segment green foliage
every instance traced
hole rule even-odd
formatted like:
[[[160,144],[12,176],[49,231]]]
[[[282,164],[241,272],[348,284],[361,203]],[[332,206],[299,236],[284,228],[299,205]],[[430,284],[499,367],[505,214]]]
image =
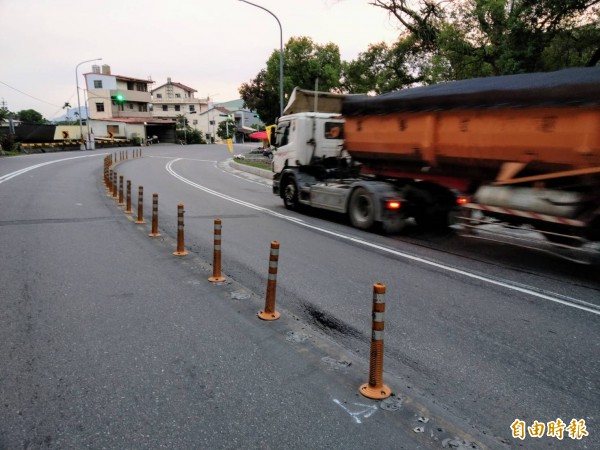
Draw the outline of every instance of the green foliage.
[[[400,39],[386,51],[381,49],[375,56],[373,48],[347,65],[345,85],[350,92],[359,83],[358,75],[370,57],[384,62],[367,76],[362,75],[363,80],[375,74],[371,87],[374,92],[384,92],[387,87],[395,88],[394,84],[405,87],[415,83],[428,83],[484,76],[555,70],[566,67],[597,64],[600,54],[599,0],[458,0],[451,2],[440,0],[376,0],[373,5],[382,8],[398,19],[404,31]],[[396,83],[381,83],[391,71],[395,71]]]
[[[43,124],[47,123],[47,122],[40,113],[32,109],[22,110],[17,113],[17,118],[24,122],[36,124]]]
[[[327,91],[339,88],[342,65],[338,46],[331,43],[324,45],[315,44],[309,37],[292,37],[285,45],[283,54],[284,64],[284,78],[283,82],[284,98],[287,99],[296,86],[307,89],[314,89],[318,78],[319,90]],[[254,79],[247,83],[243,83],[239,90],[246,107],[257,112],[264,123],[274,123],[279,114],[279,67],[280,55],[278,49],[272,53],[266,64],[266,69],[261,70]]]
[[[176,136],[177,142],[184,142],[187,144],[206,144],[206,140],[203,134],[198,130],[189,127],[185,130],[181,129],[176,130]]]
[[[388,12],[400,24],[400,37],[394,44],[374,43],[354,60],[341,62],[338,48],[335,44],[317,45],[308,37],[291,38],[284,47],[284,97],[288,99],[294,87],[314,89],[318,77],[320,91],[339,91],[351,93],[382,93],[417,85],[477,77],[529,72],[550,71],[572,66],[597,65],[600,60],[600,0],[373,0],[369,3]],[[247,107],[258,112],[265,123],[272,123],[279,114],[279,51],[274,51],[256,78],[240,87],[239,92]]]
[[[217,135],[222,139],[227,139],[231,138],[235,135],[236,129],[235,121],[231,119],[226,119],[228,120],[221,121],[218,126]]]
[[[10,111],[5,107],[1,107],[0,110],[0,120],[10,119],[10,118],[14,119],[16,118],[16,114]]]

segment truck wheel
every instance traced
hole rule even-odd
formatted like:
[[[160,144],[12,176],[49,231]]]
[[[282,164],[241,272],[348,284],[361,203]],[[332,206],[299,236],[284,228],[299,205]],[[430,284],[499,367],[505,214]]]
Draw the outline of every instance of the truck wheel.
[[[375,218],[375,206],[372,197],[365,188],[357,188],[352,194],[349,206],[349,217],[353,226],[359,229],[367,230],[373,226]]]
[[[299,210],[298,194],[298,190],[295,179],[292,177],[288,177],[283,186],[282,193],[283,191],[283,199],[285,207],[289,210]]]

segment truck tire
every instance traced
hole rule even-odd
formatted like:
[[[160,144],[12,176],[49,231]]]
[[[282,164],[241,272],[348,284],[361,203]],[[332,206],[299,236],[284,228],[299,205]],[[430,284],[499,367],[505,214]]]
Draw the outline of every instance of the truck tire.
[[[427,230],[433,230],[438,231],[447,228],[453,224],[455,215],[456,197],[451,191],[441,186],[426,181],[417,183],[415,187],[422,193],[416,197],[419,204],[414,213],[414,218],[420,228]]]
[[[375,206],[373,198],[366,189],[359,187],[353,192],[350,200],[348,213],[351,222],[353,226],[359,229],[368,230],[373,226],[375,219]]]
[[[284,203],[285,207],[289,210],[295,211],[299,210],[298,193],[298,189],[295,178],[292,176],[288,176],[285,180],[282,187],[282,196]]]

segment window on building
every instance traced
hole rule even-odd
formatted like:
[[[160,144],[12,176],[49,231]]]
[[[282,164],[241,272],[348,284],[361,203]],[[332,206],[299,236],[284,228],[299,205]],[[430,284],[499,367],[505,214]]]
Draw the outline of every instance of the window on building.
[[[147,87],[146,83],[143,83],[139,82],[135,84],[136,90],[139,91],[143,92],[147,92]]]
[[[181,98],[181,94],[180,93],[176,93],[175,96],[177,98]]]
[[[94,80],[94,88],[97,89],[102,89],[102,80]]]
[[[104,103],[102,102],[95,104],[97,113],[98,112],[103,112],[105,111],[104,107]]]
[[[134,87],[135,83],[131,81],[128,81],[127,84],[127,90],[134,90]]]
[[[156,94],[156,98],[160,99],[161,97],[162,99],[162,94],[158,93]]]
[[[139,112],[147,112],[147,104],[143,103],[140,103],[138,109]]]
[[[133,103],[129,103],[128,106],[131,111],[132,109],[133,111],[134,107]]]
[[[180,105],[175,105],[175,111],[180,111],[181,107],[180,109]]]
[[[109,136],[114,135],[118,135],[119,133],[119,126],[117,125],[107,125],[107,131]]]
[[[168,105],[162,105],[162,110],[164,111],[168,111]]]
[[[189,105],[189,111],[191,112],[195,112],[195,105]]]

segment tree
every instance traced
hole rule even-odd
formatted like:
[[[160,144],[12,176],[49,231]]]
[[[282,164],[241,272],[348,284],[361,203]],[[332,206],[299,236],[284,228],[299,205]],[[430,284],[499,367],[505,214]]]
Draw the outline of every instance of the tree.
[[[17,118],[24,122],[36,124],[43,124],[47,122],[40,113],[32,109],[22,110],[17,113]]]
[[[284,99],[288,99],[295,86],[306,89],[314,89],[318,78],[319,90],[326,91],[339,88],[342,65],[339,49],[335,44],[329,43],[325,45],[315,44],[309,37],[291,37],[285,45],[283,57],[284,61],[284,78],[283,82],[284,94]],[[279,51],[275,50],[266,63],[266,68],[261,70],[254,79],[247,83],[243,83],[239,89],[240,94],[247,108],[257,112],[265,123],[273,123],[279,115]]]
[[[402,33],[400,38],[382,57],[387,69],[395,70],[401,77],[398,84],[408,85],[412,82],[429,83],[482,76],[555,70],[565,67],[597,64],[600,57],[599,0],[426,0],[374,0],[370,4],[383,9],[398,20]],[[348,67],[349,81],[354,82],[361,57]],[[374,80],[380,82],[382,72],[375,70]],[[377,91],[381,88],[376,83],[371,85],[372,90]],[[394,52],[400,57],[395,60],[389,56]]]
[[[236,129],[235,121],[229,118],[228,119],[221,121],[218,126],[217,135],[222,139],[227,139],[231,138],[235,135]]]
[[[13,118],[13,119],[17,117],[16,116],[13,112],[9,111],[6,107],[2,106],[4,107],[0,107],[0,120],[8,119]]]

